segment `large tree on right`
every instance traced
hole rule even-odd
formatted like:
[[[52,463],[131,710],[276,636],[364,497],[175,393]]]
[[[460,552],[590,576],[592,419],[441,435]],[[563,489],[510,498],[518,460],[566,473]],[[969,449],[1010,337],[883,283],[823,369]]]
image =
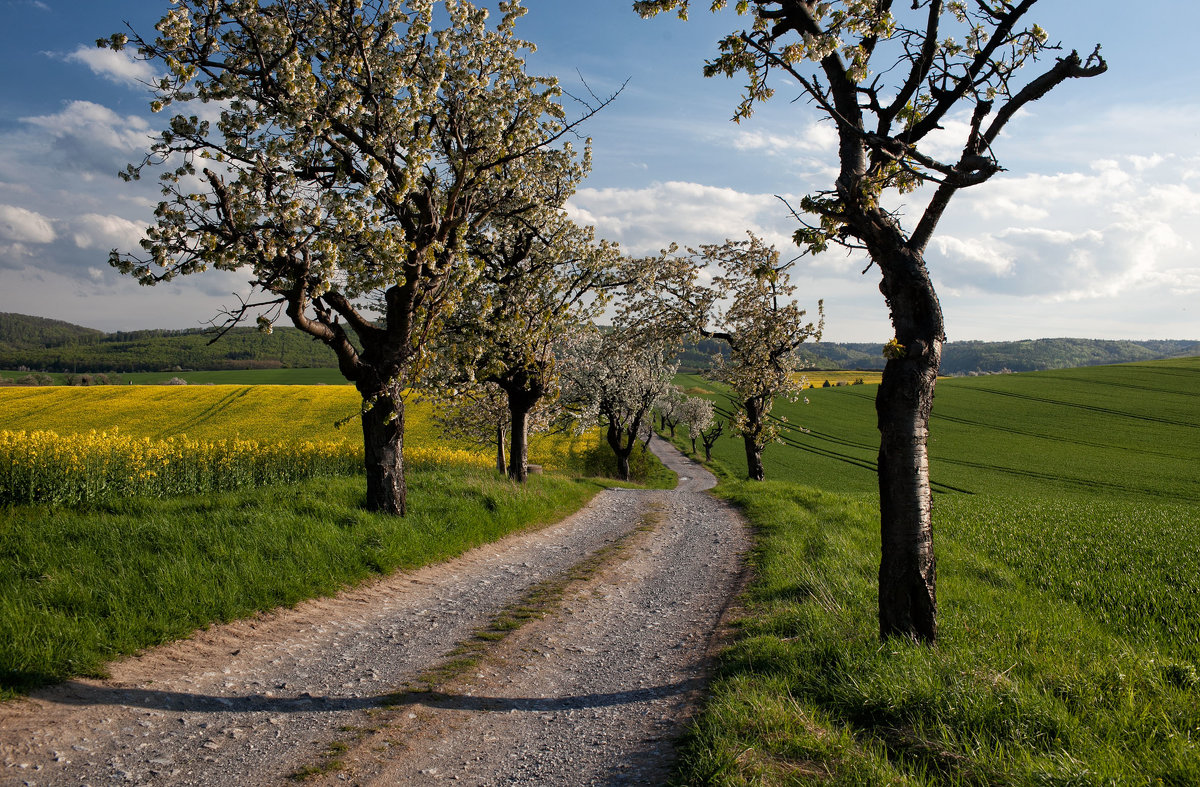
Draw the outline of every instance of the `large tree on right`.
[[[900,4],[887,0],[737,0],[737,12],[751,17],[751,29],[729,34],[720,43],[720,56],[705,65],[706,76],[746,74],[748,86],[734,120],[749,117],[756,103],[770,98],[780,76],[794,81],[810,102],[837,128],[839,169],[833,188],[806,197],[794,213],[803,225],[794,235],[799,246],[815,254],[834,244],[865,251],[881,273],[880,289],[889,308],[895,335],[884,350],[888,358],[875,403],[881,440],[878,465],[881,516],[882,556],[879,574],[879,621],[881,637],[901,636],[932,643],[936,638],[936,580],[927,451],[928,424],[945,335],[942,311],[925,262],[925,250],[950,201],[959,190],[984,183],[1002,169],[992,146],[1016,114],[1067,80],[1099,75],[1107,69],[1098,47],[1084,59],[1075,50],[1065,55],[1028,16],[1037,0],[909,0]],[[968,129],[955,158],[937,156],[931,137],[960,113]],[[643,17],[673,10],[686,19],[689,0],[646,0],[633,5]],[[914,223],[884,203],[888,192],[910,193],[905,202],[917,206]],[[712,11],[725,7],[725,0],[713,0]]]

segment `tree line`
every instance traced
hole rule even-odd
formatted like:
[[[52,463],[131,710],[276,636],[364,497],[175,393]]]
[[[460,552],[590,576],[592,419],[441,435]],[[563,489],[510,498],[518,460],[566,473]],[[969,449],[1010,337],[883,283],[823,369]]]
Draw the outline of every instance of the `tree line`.
[[[336,368],[336,359],[321,345],[294,328],[278,326],[269,336],[254,328],[234,328],[213,344],[213,329],[155,329],[107,333],[61,321],[10,313],[0,313],[0,370],[25,368],[39,372],[114,373],[125,371],[161,371],[179,368],[199,371],[264,368]],[[1162,359],[1200,354],[1200,340],[1105,340],[1070,338],[994,342],[980,341],[946,342],[940,372],[947,375],[1009,371],[1023,372]],[[821,370],[881,370],[887,361],[881,354],[882,343],[844,343],[823,341],[803,345],[798,352],[806,368]],[[698,372],[712,367],[714,355],[728,353],[728,346],[717,339],[684,340],[674,358],[682,372]]]

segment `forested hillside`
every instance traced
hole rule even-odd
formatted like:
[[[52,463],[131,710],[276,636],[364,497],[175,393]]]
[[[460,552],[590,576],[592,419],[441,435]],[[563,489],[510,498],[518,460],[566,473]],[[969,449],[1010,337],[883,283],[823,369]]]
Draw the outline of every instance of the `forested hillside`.
[[[1193,340],[1174,340],[1120,341],[1068,338],[1055,338],[1006,342],[963,341],[947,343],[944,348],[941,370],[943,376],[1008,371],[1036,371],[1151,360],[1200,355],[1200,342]],[[882,343],[848,343],[820,342],[801,345],[800,350],[812,368],[819,370],[881,370],[886,362],[882,354]],[[683,371],[695,371],[708,367],[714,354],[725,350],[722,342],[706,340],[685,349],[680,358]]]
[[[105,336],[102,331],[86,328],[62,321],[9,313],[0,313],[0,350],[5,352],[17,348],[43,348],[54,347],[70,344],[85,344],[97,342]]]
[[[252,328],[235,328],[212,344],[215,333],[201,329],[179,330],[153,330],[107,333],[52,320],[15,314],[0,314],[0,368],[53,372],[140,372],[178,369],[193,370],[215,370],[292,367],[297,368],[335,367],[335,358],[327,348],[293,328],[279,328],[269,335]]]
[[[25,369],[42,372],[139,372],[173,370],[216,370],[270,368],[331,368],[337,366],[332,351],[293,328],[282,327],[267,335],[251,327],[234,329],[210,345],[215,334],[204,329],[139,331],[108,333],[56,320],[0,312],[0,369]],[[1058,338],[1004,342],[950,342],[945,347],[941,372],[947,376],[975,372],[1034,371],[1200,355],[1200,340],[1119,341]],[[822,370],[883,369],[882,343],[848,343],[824,342],[800,346],[811,367]],[[708,368],[715,353],[727,350],[722,342],[706,340],[686,347],[679,357],[683,372]]]

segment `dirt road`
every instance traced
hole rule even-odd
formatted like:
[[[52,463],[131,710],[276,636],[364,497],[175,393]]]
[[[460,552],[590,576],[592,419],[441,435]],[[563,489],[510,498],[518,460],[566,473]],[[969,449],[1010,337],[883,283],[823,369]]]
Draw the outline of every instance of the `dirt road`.
[[[747,538],[743,524],[729,508],[702,491],[713,484],[712,476],[658,440],[654,449],[682,478],[677,490],[608,490],[562,523],[477,549],[451,562],[391,577],[335,597],[201,632],[195,637],[113,665],[108,681],[76,680],[0,708],[0,784],[120,784],[275,785],[306,769],[316,782],[373,784],[619,784],[660,783],[673,756],[673,740],[700,687],[712,633],[738,581]],[[589,579],[573,581],[544,618],[527,624],[494,646],[466,674],[440,682],[431,693],[394,693],[445,661],[452,650],[539,584],[553,581],[619,541],[623,545]]]

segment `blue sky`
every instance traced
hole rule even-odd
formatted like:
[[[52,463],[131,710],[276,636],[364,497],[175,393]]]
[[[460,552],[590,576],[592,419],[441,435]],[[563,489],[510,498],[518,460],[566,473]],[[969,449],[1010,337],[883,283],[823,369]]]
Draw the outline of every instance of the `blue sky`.
[[[1067,48],[1087,52],[1099,41],[1111,70],[1100,78],[1068,82],[1011,124],[996,150],[1007,171],[956,198],[927,254],[952,340],[1074,336],[1100,338],[1200,338],[1200,316],[1193,307],[1200,290],[1200,105],[1189,37],[1200,24],[1200,5],[1146,0],[1133,13],[1118,0],[1042,0],[1034,18]],[[634,254],[650,253],[672,241],[692,245],[741,236],[748,228],[770,239],[788,256],[794,223],[776,195],[794,198],[829,185],[836,164],[830,128],[785,86],[747,122],[730,123],[742,84],[699,74],[720,35],[738,24],[733,14],[709,15],[699,2],[687,24],[668,16],[642,21],[624,0],[529,0],[518,32],[539,47],[529,58],[531,72],[557,75],[569,91],[607,93],[629,80],[618,101],[587,124],[596,155],[593,173],[570,204],[575,215]],[[0,310],[38,314],[108,330],[198,326],[245,288],[245,275],[206,274],[148,290],[106,267],[108,248],[133,248],[157,200],[152,184],[130,185],[115,178],[165,117],[149,114],[138,67],[95,51],[92,41],[122,29],[124,21],[147,32],[168,5],[164,0],[0,0]],[[804,304],[825,298],[828,341],[884,341],[891,333],[874,269],[862,276],[865,260],[834,252],[798,261],[794,274]]]

